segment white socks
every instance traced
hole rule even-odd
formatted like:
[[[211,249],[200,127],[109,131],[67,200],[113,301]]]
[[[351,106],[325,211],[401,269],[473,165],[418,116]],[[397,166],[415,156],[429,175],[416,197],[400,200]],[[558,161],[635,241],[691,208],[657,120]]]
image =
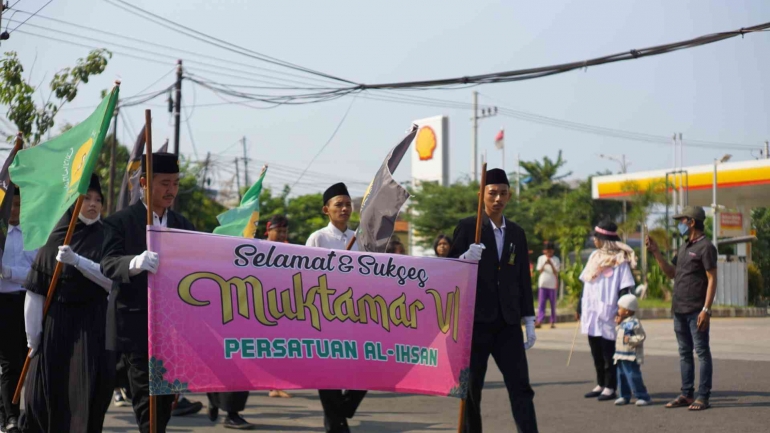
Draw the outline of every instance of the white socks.
[[[609,388],[604,388],[601,394],[601,395],[608,396],[612,395],[614,392],[614,390]]]
[[[602,387],[598,385],[591,391],[594,392],[598,392],[602,391],[603,387]]]

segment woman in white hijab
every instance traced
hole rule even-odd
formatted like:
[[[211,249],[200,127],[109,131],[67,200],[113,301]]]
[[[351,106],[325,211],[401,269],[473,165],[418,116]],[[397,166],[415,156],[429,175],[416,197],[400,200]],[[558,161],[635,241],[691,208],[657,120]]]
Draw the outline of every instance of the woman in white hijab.
[[[617,303],[620,296],[633,291],[635,282],[632,271],[637,261],[634,251],[627,245],[623,243],[617,233],[617,225],[609,221],[602,221],[594,230],[593,240],[597,249],[592,253],[580,277],[584,285],[581,300],[578,305],[578,316],[581,321],[581,330],[588,338],[597,374],[597,386],[584,396],[588,398],[596,398],[600,401],[612,401],[616,399],[617,378],[613,358],[615,350],[615,318],[617,314]]]

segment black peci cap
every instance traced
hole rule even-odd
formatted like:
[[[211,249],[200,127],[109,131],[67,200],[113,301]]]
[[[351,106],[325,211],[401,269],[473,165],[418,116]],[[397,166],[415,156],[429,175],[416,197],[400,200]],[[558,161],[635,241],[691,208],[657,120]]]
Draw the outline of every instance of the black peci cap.
[[[325,206],[328,202],[328,201],[337,196],[343,195],[349,197],[350,195],[345,184],[341,182],[329,187],[323,194],[323,201]]]
[[[510,186],[509,180],[507,175],[504,170],[497,168],[493,169],[487,170],[486,177],[486,185],[503,184]]]
[[[171,153],[160,152],[152,154],[152,165],[153,173],[170,174],[179,173],[179,165],[177,156]],[[142,155],[141,164],[142,173],[146,174],[146,155]]]

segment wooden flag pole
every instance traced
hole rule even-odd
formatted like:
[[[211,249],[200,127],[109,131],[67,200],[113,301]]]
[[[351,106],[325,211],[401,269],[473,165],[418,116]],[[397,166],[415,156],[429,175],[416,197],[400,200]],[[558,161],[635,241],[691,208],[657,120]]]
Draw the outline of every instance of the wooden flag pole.
[[[346,250],[351,250],[352,247],[356,240],[356,236],[354,235],[348,243],[346,247]]]
[[[484,196],[486,181],[487,163],[483,163],[481,173],[481,181],[479,186],[479,190],[477,212],[477,218],[475,230],[475,244],[481,243],[481,235],[484,206]],[[463,398],[459,407],[458,433],[462,433],[463,428],[466,403],[466,399]]]
[[[43,312],[43,319],[44,321],[52,301],[61,272],[63,267],[63,263],[57,261],[47,294]],[[69,245],[71,241],[81,208],[84,200],[84,196],[80,195],[77,200],[75,205],[74,212],[71,218],[64,240],[63,245]],[[12,400],[13,404],[19,404],[22,390],[31,360],[30,356],[31,350],[30,349],[25,360],[18,384]]]
[[[145,135],[146,157],[146,171],[145,175],[146,181],[145,194],[145,198],[147,210],[147,225],[152,226],[153,222],[152,189],[152,180],[153,176],[152,165],[152,130],[151,109],[145,109]],[[156,396],[150,394],[149,399],[150,433],[157,433],[157,403]],[[149,244],[148,249],[149,252]]]

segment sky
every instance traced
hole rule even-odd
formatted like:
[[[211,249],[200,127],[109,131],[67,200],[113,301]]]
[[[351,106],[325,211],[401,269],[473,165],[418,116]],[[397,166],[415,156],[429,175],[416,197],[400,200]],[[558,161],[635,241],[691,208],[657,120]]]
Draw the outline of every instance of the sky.
[[[493,1],[282,2],[195,0],[133,0],[132,4],[213,36],[292,63],[361,83],[405,81],[464,76],[571,62],[726,31],[770,21],[770,2],[763,0],[622,1],[610,0],[529,2]],[[479,102],[584,124],[665,136],[682,132],[683,138],[742,144],[757,150],[685,147],[684,165],[707,164],[729,152],[735,161],[755,158],[770,136],[770,86],[764,85],[770,69],[770,32],[760,32],[697,48],[522,82],[483,85],[474,89],[422,91],[420,96],[471,103],[473,90],[480,92]],[[346,181],[353,196],[361,194],[389,150],[401,140],[413,120],[438,115],[450,116],[450,180],[467,178],[471,164],[471,111],[395,103],[350,96],[329,102],[264,110],[238,105],[206,105],[223,102],[220,97],[186,80],[183,85],[182,155],[198,161],[211,151],[213,186],[234,179],[235,158],[244,156],[239,140],[245,135],[252,183],[264,162],[273,163],[265,183],[275,189],[296,181],[295,194],[319,192],[338,180]],[[88,54],[89,49],[60,41],[69,41],[116,50],[105,72],[80,88],[76,99],[57,116],[57,125],[82,121],[99,101],[100,91],[121,80],[121,97],[163,89],[174,82],[175,58],[203,61],[231,68],[246,69],[211,57],[260,67],[277,68],[197,41],[130,14],[103,0],[53,1],[39,14],[194,52],[197,57],[86,31],[34,16],[2,45],[2,51],[17,51],[33,84],[41,83],[41,97],[48,97],[47,83],[56,72]],[[593,135],[497,115],[479,122],[479,152],[487,151],[490,167],[502,166],[501,153],[494,148],[494,138],[500,127],[506,130],[506,169],[513,169],[517,152],[523,160],[554,158],[561,149],[572,179],[620,167],[598,155],[626,156],[630,172],[673,167],[672,146]],[[118,139],[130,146],[143,121],[145,107],[154,110],[154,146],[173,136],[173,125],[163,97],[125,110],[118,124]],[[230,78],[227,71],[185,62],[186,71],[216,82],[250,85],[260,78]],[[121,54],[138,52],[118,47],[117,43],[163,53],[152,63]],[[49,0],[20,0],[14,8],[34,12]],[[28,15],[5,13],[2,21],[12,29]],[[394,175],[401,182],[411,176],[407,157]],[[58,30],[95,38],[90,41],[63,35]],[[298,182],[299,174],[318,153],[307,174]],[[43,39],[28,33],[56,38]]]

